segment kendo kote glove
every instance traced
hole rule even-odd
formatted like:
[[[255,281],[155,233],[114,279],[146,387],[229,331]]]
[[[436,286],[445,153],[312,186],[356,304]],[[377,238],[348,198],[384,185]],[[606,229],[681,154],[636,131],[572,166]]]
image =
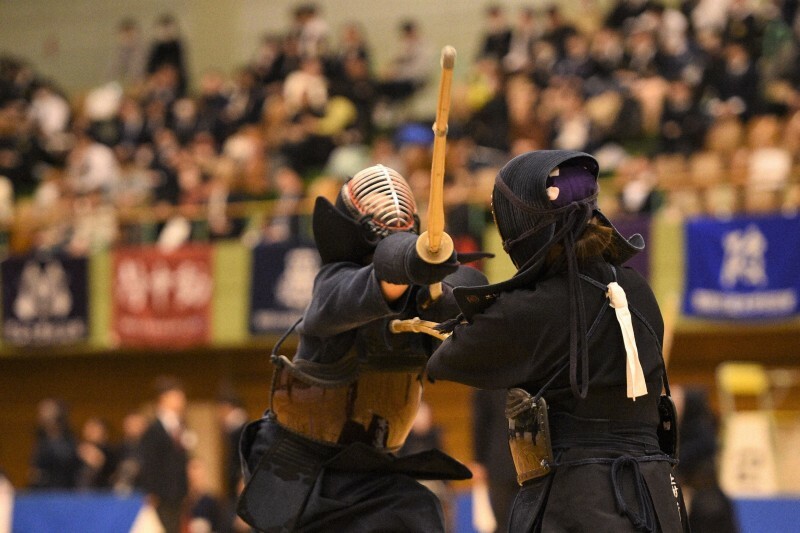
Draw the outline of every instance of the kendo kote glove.
[[[409,232],[399,232],[388,235],[378,243],[373,256],[373,263],[376,275],[378,279],[391,283],[403,285],[413,284],[422,285],[429,285],[440,281],[448,275],[458,270],[459,265],[455,251],[445,263],[431,264],[426,262],[417,255],[416,248],[417,235]]]

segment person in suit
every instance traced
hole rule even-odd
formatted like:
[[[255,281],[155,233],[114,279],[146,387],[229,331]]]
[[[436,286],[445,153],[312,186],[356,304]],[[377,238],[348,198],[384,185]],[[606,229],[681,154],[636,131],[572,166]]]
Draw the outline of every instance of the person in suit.
[[[239,444],[242,432],[249,419],[248,414],[244,407],[242,400],[236,392],[226,387],[217,397],[217,410],[221,433],[223,450],[222,461],[223,489],[221,501],[222,523],[218,533],[224,533],[232,528],[236,518],[236,502],[242,486],[242,467],[239,452]]]
[[[37,424],[34,448],[31,461],[31,470],[29,488],[34,489],[71,489],[75,488],[79,468],[81,464],[77,449],[77,441],[71,428],[68,409],[63,401],[53,398],[45,398],[37,405]]]
[[[186,434],[184,419],[187,400],[182,384],[174,377],[162,376],[156,380],[156,408],[155,417],[143,435],[140,443],[141,467],[139,478],[139,487],[147,496],[148,501],[155,509],[167,533],[176,533],[180,531],[182,507],[188,492],[187,467],[188,461],[188,453],[184,443]]]

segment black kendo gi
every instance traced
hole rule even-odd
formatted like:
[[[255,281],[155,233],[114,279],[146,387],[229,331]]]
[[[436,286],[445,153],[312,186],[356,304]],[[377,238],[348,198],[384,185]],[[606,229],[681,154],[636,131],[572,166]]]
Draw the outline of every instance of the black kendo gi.
[[[552,456],[540,470],[534,463],[531,476],[518,470],[521,487],[512,510],[509,532],[573,532],[684,531],[681,516],[682,499],[672,474],[677,444],[669,397],[661,398],[663,384],[668,389],[661,349],[664,327],[658,304],[647,282],[636,271],[619,265],[644,246],[638,234],[627,241],[614,229],[612,238],[622,254],[615,265],[600,255],[579,261],[573,257],[548,268],[542,259],[553,242],[560,241],[569,249],[593,215],[605,226],[614,227],[597,209],[593,194],[586,200],[555,208],[548,205],[544,190],[551,170],[565,163],[581,164],[597,178],[597,162],[587,154],[561,151],[541,151],[522,155],[498,174],[496,185],[517,198],[506,201],[494,196],[495,218],[510,255],[521,268],[511,280],[484,287],[456,289],[456,296],[469,322],[460,323],[429,359],[428,371],[431,378],[449,380],[484,389],[508,389],[535,401],[543,397],[550,413],[544,419],[537,418],[530,427],[534,441],[551,437]],[[647,386],[646,394],[634,398],[626,397],[626,350],[621,329],[607,294],[612,281],[622,287],[627,297],[639,359]],[[533,219],[513,235],[503,235],[504,214],[498,211],[499,203]],[[519,395],[508,394],[506,416],[521,412]],[[533,237],[528,250],[515,257],[511,251],[516,237],[520,244]],[[510,420],[509,437],[514,453],[514,420]]]
[[[271,405],[263,418],[250,424],[243,435],[241,449],[247,484],[239,504],[239,514],[251,525],[262,531],[423,532],[445,531],[443,513],[437,497],[416,479],[466,479],[472,476],[466,467],[437,449],[399,458],[394,455],[408,434],[421,397],[426,360],[440,341],[422,333],[392,333],[389,328],[391,320],[416,318],[438,322],[459,314],[451,286],[485,284],[485,276],[469,266],[452,266],[455,271],[443,279],[443,296],[430,304],[427,287],[412,285],[398,301],[386,303],[375,271],[383,269],[381,278],[389,282],[404,261],[388,246],[375,245],[355,223],[326,200],[318,199],[314,215],[314,233],[324,263],[315,280],[312,301],[296,329],[301,338],[293,361],[272,355],[276,366]],[[382,242],[417,240],[414,233],[386,237]]]

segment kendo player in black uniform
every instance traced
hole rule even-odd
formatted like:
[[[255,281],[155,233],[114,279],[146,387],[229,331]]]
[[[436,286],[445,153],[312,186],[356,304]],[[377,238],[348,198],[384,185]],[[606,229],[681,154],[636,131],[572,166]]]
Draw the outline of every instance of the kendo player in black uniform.
[[[334,205],[318,197],[313,216],[314,236],[323,264],[314,284],[312,300],[296,328],[300,340],[293,360],[277,354],[281,343],[273,350],[274,374],[269,408],[264,417],[246,427],[241,444],[246,485],[239,501],[239,516],[260,531],[355,532],[444,532],[444,517],[439,499],[416,479],[466,479],[472,476],[465,466],[436,449],[401,458],[394,455],[409,433],[421,398],[425,363],[440,340],[421,333],[395,333],[389,330],[391,320],[416,318],[440,323],[459,314],[452,292],[454,285],[486,285],[486,278],[474,268],[460,265],[454,253],[444,264],[432,265],[420,260],[415,249],[419,224],[413,195],[405,179],[394,170],[379,164],[362,170],[344,184]],[[428,286],[442,281],[442,295],[432,300]]]
[[[511,533],[686,531],[679,488],[673,476],[677,444],[675,421],[661,349],[664,325],[654,294],[643,277],[623,264],[645,246],[639,234],[625,240],[597,207],[599,163],[587,153],[544,149],[512,158],[498,173],[492,195],[493,213],[504,247],[519,270],[510,280],[485,287],[456,289],[456,297],[468,321],[460,322],[429,360],[428,371],[431,378],[449,380],[484,389],[508,389],[504,415],[509,419],[508,438],[521,487],[514,503],[509,526]]]

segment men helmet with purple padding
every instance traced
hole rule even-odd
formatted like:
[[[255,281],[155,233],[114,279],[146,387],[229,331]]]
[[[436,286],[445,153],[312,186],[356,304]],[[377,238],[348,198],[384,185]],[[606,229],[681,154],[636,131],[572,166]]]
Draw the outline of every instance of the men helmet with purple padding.
[[[498,172],[492,197],[493,214],[506,251],[518,269],[516,277],[524,277],[526,282],[536,277],[541,269],[548,251],[556,242],[563,242],[567,249],[578,239],[594,215],[601,223],[612,228],[616,247],[620,250],[624,262],[643,249],[643,240],[639,234],[625,239],[599,210],[597,204],[599,166],[595,158],[584,152],[561,150],[541,150],[521,154],[510,161]]]

